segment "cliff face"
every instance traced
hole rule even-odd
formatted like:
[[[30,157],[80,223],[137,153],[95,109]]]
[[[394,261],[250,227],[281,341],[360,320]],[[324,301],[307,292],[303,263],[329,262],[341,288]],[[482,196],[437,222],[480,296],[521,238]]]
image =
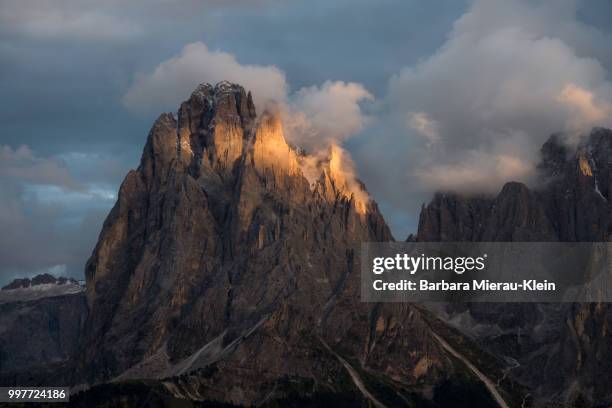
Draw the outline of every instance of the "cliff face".
[[[464,197],[454,194],[437,194],[421,213],[417,241],[610,241],[612,209],[609,200],[612,193],[612,171],[610,159],[612,155],[612,131],[605,129],[594,129],[576,148],[565,145],[558,134],[553,136],[541,148],[542,161],[540,167],[543,178],[543,185],[532,190],[519,183],[507,183],[496,197]],[[606,304],[571,304],[559,305],[527,304],[472,305],[450,305],[440,314],[465,332],[476,337],[488,349],[516,360],[521,364],[511,373],[535,389],[546,398],[556,398],[557,402],[567,404],[604,405],[612,402],[612,395],[608,384],[612,371],[607,361],[612,354],[612,341],[607,331],[612,321],[612,309]]]
[[[278,400],[333,395],[351,401],[368,401],[377,405],[382,394],[400,396],[429,389],[453,376],[455,361],[445,353],[419,310],[409,305],[373,305],[360,302],[358,253],[360,241],[390,241],[392,237],[377,207],[353,175],[343,167],[342,150],[332,146],[326,159],[316,158],[296,152],[285,140],[280,120],[271,112],[257,117],[251,96],[238,85],[221,83],[214,86],[200,85],[180,108],[177,115],[162,114],[150,130],[139,168],[125,176],[116,204],[104,224],[98,243],[86,267],[87,297],[90,313],[81,347],[80,373],[91,383],[113,379],[144,378],[169,378],[164,386],[176,396],[249,405]]]

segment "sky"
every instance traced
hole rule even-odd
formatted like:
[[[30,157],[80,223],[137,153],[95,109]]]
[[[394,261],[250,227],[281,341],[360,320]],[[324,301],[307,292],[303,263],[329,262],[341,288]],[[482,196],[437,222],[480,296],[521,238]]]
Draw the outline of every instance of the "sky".
[[[277,0],[132,0],[0,0],[0,285],[18,276],[31,276],[44,272],[81,278],[104,219],[116,199],[117,189],[128,169],[137,167],[150,125],[161,112],[174,111],[198,83],[231,80],[252,90],[258,109],[273,100],[283,105],[285,126],[291,142],[315,152],[337,143],[351,155],[355,170],[381,208],[397,240],[416,230],[420,206],[437,190],[495,193],[510,179],[532,184],[540,146],[552,132],[562,131],[576,136],[594,126],[610,126],[612,115],[612,25],[612,3],[606,0],[334,0],[285,1]]]

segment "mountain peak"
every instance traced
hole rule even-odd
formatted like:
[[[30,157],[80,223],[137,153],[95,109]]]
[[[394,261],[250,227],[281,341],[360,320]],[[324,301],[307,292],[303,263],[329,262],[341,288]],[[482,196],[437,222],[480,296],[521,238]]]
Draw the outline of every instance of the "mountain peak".
[[[270,109],[256,117],[251,96],[240,86],[225,82],[215,85],[201,84],[180,108],[176,120],[170,115],[162,115],[152,128],[139,169],[128,174],[120,190],[118,200],[104,224],[98,243],[86,267],[88,303],[91,311],[87,325],[83,366],[91,381],[110,377],[145,363],[150,356],[169,356],[163,365],[153,376],[161,376],[186,363],[181,373],[197,368],[203,362],[192,360],[209,342],[252,348],[263,338],[264,356],[305,348],[300,333],[318,330],[332,342],[354,342],[353,331],[359,330],[361,340],[370,338],[369,305],[359,303],[356,254],[362,241],[383,241],[393,239],[387,225],[354,176],[349,156],[336,145],[320,157],[300,154],[286,142],[280,113]],[[317,176],[313,187],[304,172],[303,159],[316,163]],[[284,338],[290,349],[281,351],[271,339]],[[253,396],[245,396],[239,403],[253,406]],[[287,333],[284,328],[286,319],[297,320]],[[363,344],[354,344],[355,355],[365,348]],[[352,303],[350,308],[337,307],[335,302]],[[231,373],[221,373],[219,378],[234,378]],[[279,372],[279,379],[293,371]],[[348,321],[354,322],[351,328],[342,324]],[[248,365],[266,363],[248,360]],[[138,327],[139,334],[134,336],[133,327]],[[304,360],[299,355],[292,363]]]
[[[200,98],[209,96],[210,95],[214,94],[214,87],[209,83],[200,83],[194,90],[191,95],[191,98],[196,97],[200,97]]]
[[[245,91],[243,87],[241,85],[225,80],[223,80],[219,82],[214,86],[214,90],[215,94],[220,94],[230,92],[238,92],[240,93]]]
[[[285,138],[280,111],[271,106],[258,117],[253,104],[251,93],[247,93],[242,86],[224,81],[213,86],[207,83],[200,84],[192,93],[189,99],[182,103],[176,116],[169,114],[162,114],[152,127],[141,166],[147,176],[157,172],[160,180],[165,178],[169,168],[176,159],[180,165],[176,169],[190,174],[197,179],[207,174],[207,182],[224,182],[236,179],[245,163],[252,164],[260,177],[274,179],[278,188],[285,188],[289,185],[282,180],[290,177],[307,181],[294,180],[290,183],[309,184],[311,191],[318,191],[329,203],[341,199],[351,202],[359,214],[366,214],[370,198],[362,183],[357,180],[350,156],[341,147],[334,145],[308,155],[290,145]]]

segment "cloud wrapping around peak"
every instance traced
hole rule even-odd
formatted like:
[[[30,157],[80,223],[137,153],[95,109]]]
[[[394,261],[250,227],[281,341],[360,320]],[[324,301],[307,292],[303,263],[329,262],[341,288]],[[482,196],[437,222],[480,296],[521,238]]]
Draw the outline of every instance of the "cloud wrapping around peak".
[[[224,80],[240,84],[253,93],[254,100],[260,110],[267,103],[271,101],[284,102],[288,89],[285,74],[275,66],[245,65],[240,64],[232,54],[220,51],[211,51],[203,42],[195,42],[185,46],[178,55],[162,62],[150,73],[137,75],[134,81],[125,94],[122,101],[125,106],[131,109],[139,111],[152,111],[167,110],[174,111],[179,104],[188,97],[198,84],[206,82],[214,84]]]
[[[303,148],[312,152],[322,149],[326,149],[333,143],[338,144],[362,130],[370,119],[363,112],[359,103],[375,100],[362,84],[338,81],[326,81],[323,85],[300,88],[290,99],[284,117],[284,121],[289,140]]]
[[[312,180],[321,176],[316,164],[322,157],[331,157],[337,175],[342,175],[343,184],[359,199],[359,209],[364,210],[367,195],[356,181],[356,172],[349,154],[339,147],[343,142],[363,129],[370,119],[362,110],[360,103],[374,100],[373,96],[362,84],[339,81],[325,81],[322,85],[303,87],[291,95],[284,73],[274,66],[241,65],[229,52],[211,51],[202,41],[186,45],[179,55],[162,62],[151,73],[138,75],[123,97],[125,107],[136,110],[174,110],[191,92],[199,84],[205,82],[213,84],[225,80],[242,85],[247,91],[251,91],[259,112],[266,110],[278,111],[283,124],[285,134],[289,142],[306,150],[310,157],[301,159],[307,179]]]
[[[373,101],[374,97],[363,85],[351,82],[335,81],[327,81],[320,85],[304,87],[291,94],[284,73],[275,66],[244,65],[239,63],[233,55],[222,51],[211,51],[203,42],[196,42],[185,46],[179,55],[162,62],[150,73],[137,75],[134,81],[123,96],[123,104],[130,109],[144,111],[175,110],[181,101],[185,100],[197,85],[204,82],[214,84],[224,80],[240,84],[248,91],[251,91],[259,112],[271,108],[280,110],[287,137],[291,142],[312,152],[328,148],[333,143],[340,143],[363,129],[369,119],[362,110],[360,104],[365,101]]]

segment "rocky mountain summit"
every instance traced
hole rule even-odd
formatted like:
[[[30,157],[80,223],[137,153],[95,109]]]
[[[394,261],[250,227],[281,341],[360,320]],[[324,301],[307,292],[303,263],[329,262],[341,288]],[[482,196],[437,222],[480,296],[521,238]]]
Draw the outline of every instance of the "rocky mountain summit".
[[[138,170],[130,171],[121,185],[117,202],[105,222],[99,240],[86,268],[88,316],[81,345],[75,383],[84,379],[88,384],[135,379],[152,379],[175,398],[244,405],[332,403],[368,405],[411,405],[418,401],[435,406],[442,399],[492,403],[491,393],[457,357],[449,353],[440,339],[447,328],[425,311],[410,305],[360,303],[359,256],[361,241],[387,241],[393,238],[377,206],[347,166],[343,150],[331,145],[323,156],[306,154],[288,145],[279,116],[272,109],[258,116],[251,95],[238,85],[225,82],[215,85],[201,84],[180,107],[177,114],[162,114],[151,128]],[[465,390],[472,390],[468,397],[461,396]]]
[[[424,241],[542,241],[593,242],[610,241],[612,213],[610,198],[612,191],[612,130],[595,128],[575,145],[568,144],[561,135],[554,135],[542,146],[540,170],[542,177],[541,185],[531,188],[516,182],[508,182],[496,197],[485,196],[467,197],[456,194],[438,193],[421,211],[418,234],[411,240]],[[612,318],[612,309],[605,303],[591,304],[492,304],[448,305],[443,310],[437,309],[438,315],[470,337],[475,338],[486,350],[515,362],[511,375],[534,390],[534,394],[556,406],[606,406],[612,403],[609,379],[612,375],[608,360],[612,353],[612,340],[608,333]]]

